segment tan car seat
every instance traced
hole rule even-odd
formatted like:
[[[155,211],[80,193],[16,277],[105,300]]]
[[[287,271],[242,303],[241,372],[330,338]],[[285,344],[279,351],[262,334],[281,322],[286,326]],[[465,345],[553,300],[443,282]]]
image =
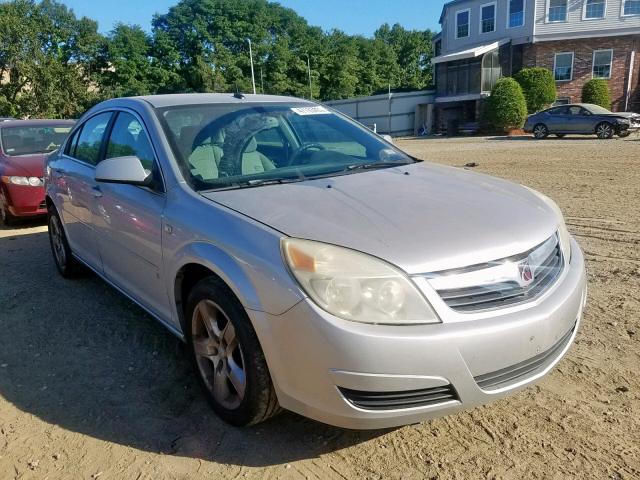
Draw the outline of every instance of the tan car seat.
[[[255,137],[252,137],[242,156],[242,174],[245,175],[258,173],[268,171],[275,169],[275,166],[271,160],[257,150],[257,143]]]

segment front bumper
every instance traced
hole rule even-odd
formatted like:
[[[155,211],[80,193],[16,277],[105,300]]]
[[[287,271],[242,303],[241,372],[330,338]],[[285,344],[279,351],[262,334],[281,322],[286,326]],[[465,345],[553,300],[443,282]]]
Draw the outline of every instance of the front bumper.
[[[4,201],[8,208],[9,213],[13,216],[18,217],[34,216],[43,215],[47,213],[45,201],[45,191],[43,186],[35,187],[19,185],[4,185],[5,189],[2,193],[4,197]]]
[[[383,326],[362,324],[341,320],[321,310],[310,301],[304,300],[282,315],[274,316],[259,312],[249,312],[263,347],[281,406],[308,417],[340,427],[359,429],[383,428],[413,423],[449,414],[498,399],[539,379],[551,370],[568,350],[575,337],[586,298],[586,281],[583,256],[577,244],[572,240],[573,258],[554,285],[541,297],[529,304],[487,312],[484,317],[461,321],[459,315],[450,315],[446,307],[434,306],[442,320],[441,324],[414,326]],[[364,408],[354,403],[352,392],[356,392],[356,400],[365,392],[373,394],[439,389],[445,388],[454,393],[442,401],[414,407]],[[485,380],[515,369],[525,373],[497,385],[487,384]],[[533,359],[538,359],[535,368],[522,370],[522,365],[532,365]]]

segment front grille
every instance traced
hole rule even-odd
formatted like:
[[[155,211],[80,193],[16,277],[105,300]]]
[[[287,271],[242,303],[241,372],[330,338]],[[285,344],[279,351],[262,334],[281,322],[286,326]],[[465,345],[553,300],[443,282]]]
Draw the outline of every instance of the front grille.
[[[363,409],[372,410],[384,410],[412,408],[436,405],[452,401],[459,401],[459,397],[451,384],[445,386],[423,389],[406,391],[386,392],[377,392],[359,391],[338,387],[343,396],[353,405]]]
[[[560,244],[556,234],[549,239],[533,249],[520,255],[452,272],[447,271],[429,275],[427,277],[447,306],[456,311],[469,312],[503,307],[533,300],[545,291],[558,277],[562,270],[563,262]],[[523,270],[526,266],[531,274],[532,279],[523,279]],[[461,284],[472,283],[459,288],[449,288],[457,282]],[[439,284],[445,288],[438,288]]]
[[[518,382],[541,371],[554,361],[561,352],[566,347],[574,332],[575,326],[549,349],[529,359],[511,366],[502,369],[477,376],[473,378],[482,390],[495,390]]]

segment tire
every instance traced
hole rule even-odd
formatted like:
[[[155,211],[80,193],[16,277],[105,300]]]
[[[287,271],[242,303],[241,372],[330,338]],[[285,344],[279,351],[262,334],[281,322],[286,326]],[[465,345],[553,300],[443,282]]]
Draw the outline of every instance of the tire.
[[[610,139],[614,136],[615,132],[613,125],[608,122],[602,122],[596,126],[595,133],[599,139]]]
[[[567,135],[565,134],[555,134],[556,137],[560,139],[564,138]]]
[[[65,233],[62,222],[55,208],[50,205],[47,215],[47,220],[49,236],[49,241],[55,265],[60,274],[65,278],[76,278],[82,274],[84,270],[82,265],[74,258]]]
[[[627,130],[625,130],[617,133],[618,137],[623,138],[629,137],[631,135],[631,131]]]
[[[9,212],[6,207],[3,203],[0,203],[0,226],[4,226],[8,227],[13,225],[15,222],[15,217],[12,216]]]
[[[534,138],[541,140],[547,138],[549,134],[549,130],[545,124],[538,124],[534,126],[533,131]]]
[[[246,426],[261,423],[279,412],[280,408],[263,352],[247,314],[239,301],[225,284],[216,277],[208,277],[196,284],[189,294],[186,306],[185,319],[188,350],[200,384],[208,401],[216,413],[227,423],[237,426]]]

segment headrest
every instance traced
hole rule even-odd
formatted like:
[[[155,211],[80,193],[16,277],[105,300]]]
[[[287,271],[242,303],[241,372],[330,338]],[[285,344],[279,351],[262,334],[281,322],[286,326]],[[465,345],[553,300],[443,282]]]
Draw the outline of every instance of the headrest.
[[[256,137],[252,137],[244,151],[244,153],[251,153],[256,151],[257,149],[257,142],[255,138]]]
[[[211,139],[212,143],[219,145],[223,145],[225,138],[224,131],[221,127],[212,135]]]
[[[201,128],[199,125],[192,125],[186,126],[181,128],[180,135],[180,143],[187,148],[193,148],[193,145],[196,135],[200,132]]]

